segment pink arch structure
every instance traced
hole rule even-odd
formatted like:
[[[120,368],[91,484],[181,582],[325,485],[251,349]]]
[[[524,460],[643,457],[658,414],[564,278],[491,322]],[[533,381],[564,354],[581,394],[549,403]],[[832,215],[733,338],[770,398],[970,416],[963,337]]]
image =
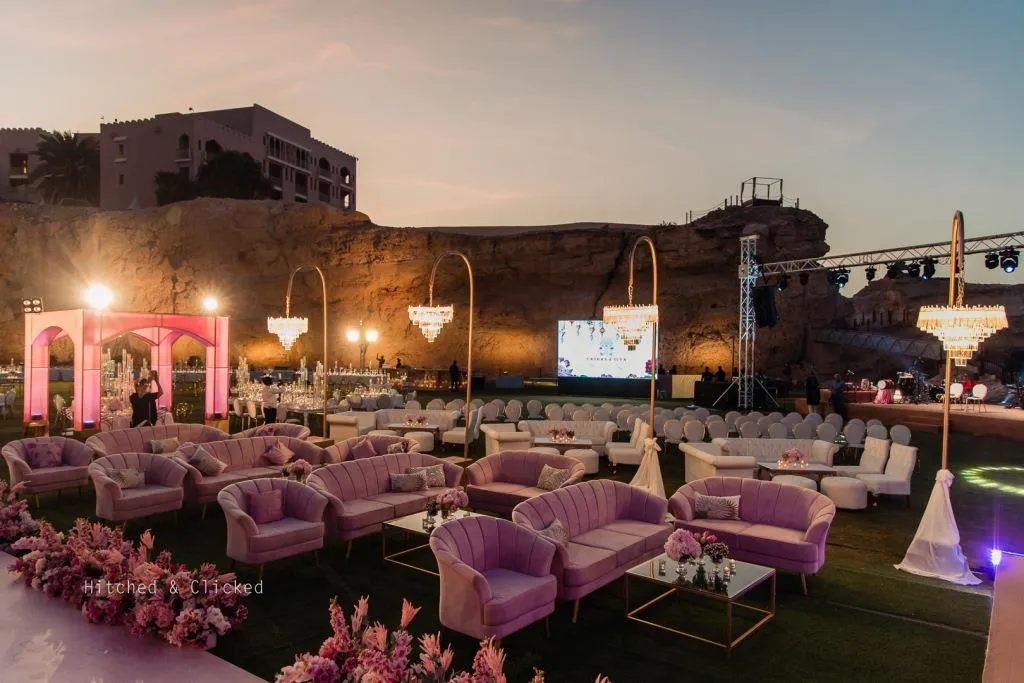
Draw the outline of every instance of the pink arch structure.
[[[102,388],[102,349],[104,344],[124,334],[134,334],[151,346],[151,366],[163,379],[164,394],[157,403],[168,410],[172,404],[173,365],[172,352],[173,343],[183,336],[190,336],[206,348],[205,417],[210,419],[217,415],[226,416],[229,385],[229,317],[219,316],[106,312],[90,309],[71,310],[26,314],[25,332],[24,421],[49,418],[48,391],[50,363],[50,344],[67,335],[74,343],[74,429],[81,430],[87,424],[98,428],[100,421],[100,403]]]

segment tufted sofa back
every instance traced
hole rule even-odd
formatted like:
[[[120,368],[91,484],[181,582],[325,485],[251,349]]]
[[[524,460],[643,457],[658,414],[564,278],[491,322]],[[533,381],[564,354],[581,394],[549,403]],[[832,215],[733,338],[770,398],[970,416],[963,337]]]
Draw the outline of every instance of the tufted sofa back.
[[[350,460],[325,466],[315,471],[307,477],[306,483],[333,495],[343,501],[364,498],[389,492],[390,488],[390,474],[404,473],[408,467],[430,466],[440,464],[444,466],[446,485],[450,487],[457,486],[462,476],[463,468],[430,455],[417,452],[389,454],[369,458]]]
[[[324,450],[308,442],[297,438],[281,436],[270,436],[229,439],[203,444],[203,448],[212,456],[228,464],[226,472],[269,465],[270,463],[260,459],[266,450],[276,442],[281,442],[295,453],[295,459],[303,459],[314,465],[321,464]]]
[[[616,423],[608,421],[543,420],[523,420],[518,423],[518,429],[531,434],[535,437],[546,437],[551,429],[562,429],[574,431],[577,436],[588,438],[596,438],[601,442],[610,442],[616,429]]]
[[[615,520],[626,519],[659,524],[664,522],[667,504],[665,499],[633,486],[613,480],[598,479],[582,482],[555,490],[530,499],[516,505],[512,514],[513,521],[538,531],[544,529],[557,518],[572,537],[605,525]]]
[[[549,572],[554,552],[554,545],[533,531],[504,519],[486,516],[454,519],[440,526],[431,534],[430,545],[435,554],[450,564],[465,563],[480,573],[495,569],[507,569],[534,576],[539,576]]]
[[[85,443],[99,456],[128,452],[147,453],[152,452],[149,446],[150,441],[177,437],[182,442],[205,443],[228,439],[229,435],[218,429],[200,424],[183,423],[164,425],[139,427],[98,433],[88,438]]]
[[[311,433],[309,428],[301,424],[283,423],[272,423],[268,425],[263,425],[245,430],[232,435],[231,438],[246,438],[265,435],[274,436],[283,436],[301,439],[305,439],[309,437]],[[266,432],[268,427],[273,430],[269,433],[257,433],[262,431]]]
[[[671,512],[679,519],[692,520],[696,493],[714,496],[740,496],[740,519],[752,524],[762,524],[799,530],[807,530],[816,519],[831,510],[831,515],[835,513],[834,504],[825,496],[809,489],[762,480],[732,477],[713,477],[694,481],[684,485],[671,497],[669,505]]]
[[[380,435],[366,435],[368,436],[353,437],[337,443],[324,450],[324,462],[328,464],[342,462],[352,458],[350,451],[352,446],[361,439],[368,439],[379,455],[387,454],[388,447],[396,443],[403,443],[408,450],[419,447],[419,443],[403,437]]]
[[[833,459],[839,448],[837,444],[815,439],[784,439],[762,438],[740,438],[729,439],[722,444],[722,455],[741,456],[751,456],[760,462],[774,462],[787,450],[795,448],[805,455],[809,462],[821,464],[832,465]]]
[[[83,442],[58,436],[46,437],[35,437],[13,440],[3,446],[2,451],[4,455],[13,455],[27,462],[27,454],[25,448],[26,444],[39,442],[46,443],[52,442],[62,444],[62,456],[65,464],[86,465],[93,459],[93,450]]]
[[[572,473],[564,486],[570,485],[582,480],[585,472],[584,465],[578,460],[562,455],[557,455],[532,451],[502,451],[480,459],[468,466],[466,470],[469,484],[480,485],[496,482],[512,483],[527,486],[535,486],[545,464],[557,469],[568,469]]]

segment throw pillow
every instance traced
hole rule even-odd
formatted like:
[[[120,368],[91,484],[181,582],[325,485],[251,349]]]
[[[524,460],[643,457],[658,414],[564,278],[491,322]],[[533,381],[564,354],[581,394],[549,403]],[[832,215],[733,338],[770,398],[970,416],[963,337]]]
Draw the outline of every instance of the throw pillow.
[[[413,474],[390,474],[390,490],[393,492],[415,492],[422,491],[427,489],[427,477],[426,473],[421,471]]]
[[[195,442],[186,441],[179,444],[177,450],[177,454],[179,454],[187,460],[193,456],[198,446]]]
[[[390,444],[387,448],[387,453],[390,454],[403,453],[407,452],[407,443],[403,441],[401,442],[397,442]]]
[[[359,459],[378,456],[378,453],[368,438],[362,438],[354,443],[350,448],[350,454],[353,459]]]
[[[428,487],[442,487],[446,486],[445,474],[443,465],[437,464],[438,465],[415,467],[410,467],[406,469],[406,474],[414,474],[423,471],[426,475]]]
[[[172,437],[170,438],[154,440],[149,441],[149,445],[152,453],[157,454],[164,454],[173,452],[179,449],[180,444],[178,437]]]
[[[257,524],[266,524],[283,519],[283,494],[281,489],[274,490],[258,493],[252,493],[248,495],[248,513]]]
[[[539,531],[540,535],[552,541],[563,548],[567,548],[569,540],[569,536],[568,532],[559,520],[555,519],[546,528]]]
[[[200,445],[188,462],[205,476],[216,476],[222,473],[228,467],[227,463],[221,461],[210,454]]]
[[[562,487],[569,478],[571,474],[570,470],[554,468],[545,464],[537,481],[537,487],[543,489],[552,491]]]
[[[118,469],[110,471],[110,478],[114,480],[121,489],[128,489],[141,487],[145,485],[145,479],[143,471],[133,468],[127,468],[123,469]]]
[[[732,520],[740,520],[740,495],[723,497],[706,495],[697,493],[695,501],[695,515],[709,519]]]
[[[62,457],[63,443],[54,441],[40,441],[26,444],[25,449],[27,462],[32,469],[36,469],[56,467],[60,465],[62,461]]]
[[[264,451],[262,458],[274,465],[278,466],[282,466],[293,458],[294,452],[280,441],[276,441]]]
[[[256,428],[252,434],[254,436],[271,436],[275,435],[275,428],[273,423],[262,425]]]

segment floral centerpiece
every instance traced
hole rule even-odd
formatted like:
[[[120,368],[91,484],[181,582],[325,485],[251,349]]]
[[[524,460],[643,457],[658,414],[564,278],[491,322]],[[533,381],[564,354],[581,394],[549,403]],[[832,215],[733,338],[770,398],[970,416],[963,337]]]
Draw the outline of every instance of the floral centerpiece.
[[[313,471],[313,465],[306,460],[298,458],[288,462],[282,468],[282,473],[287,477],[295,479],[297,481],[304,481],[307,476]]]
[[[368,619],[368,597],[362,597],[348,619],[335,599],[331,601],[330,610],[331,635],[325,640],[316,654],[306,653],[296,656],[294,664],[283,667],[275,678],[275,683],[323,683],[400,681],[407,683],[506,683],[504,671],[505,654],[492,638],[483,640],[473,662],[471,671],[449,672],[455,656],[451,646],[442,649],[440,634],[425,634],[419,638],[418,658],[413,661],[415,641],[407,628],[420,609],[403,600],[399,629],[390,632],[381,622],[370,623]],[[530,683],[544,683],[543,673],[537,670]],[[594,683],[610,683],[606,677],[599,676]]]
[[[664,546],[667,557],[677,562],[677,572],[680,581],[691,581],[695,586],[717,590],[724,590],[735,572],[735,562],[725,563],[729,556],[729,547],[723,542],[719,541],[715,535],[705,531],[697,534],[685,529],[678,529],[669,536]],[[695,568],[695,573],[692,580],[687,578],[689,568]],[[710,577],[706,565],[707,559],[713,563]]]
[[[406,424],[410,426],[421,426],[427,424],[427,417],[422,415],[412,416],[414,415],[407,415],[405,421]]]
[[[563,443],[570,443],[575,441],[575,431],[562,428],[553,428],[548,431],[549,438],[553,441]]]
[[[30,513],[27,501],[17,496],[25,487],[24,481],[8,489],[8,484],[6,480],[0,479],[0,550],[9,550],[12,543],[20,538],[36,533],[39,526],[37,522]]]
[[[802,452],[795,448],[791,448],[783,453],[777,462],[778,466],[782,468],[807,468],[806,456]]]
[[[447,518],[459,509],[468,506],[469,503],[468,496],[462,488],[450,488],[438,494],[435,500],[443,518]]]
[[[218,635],[224,635],[246,619],[248,612],[241,599],[250,592],[248,586],[236,584],[234,574],[220,574],[214,564],[204,564],[196,571],[173,561],[169,552],[161,552],[152,561],[153,537],[147,530],[141,537],[137,547],[125,539],[119,530],[79,518],[67,533],[59,532],[48,522],[41,522],[36,535],[23,537],[14,544],[13,549],[27,551],[10,567],[32,588],[62,599],[81,611],[90,622],[125,626],[132,635],[154,635],[177,647],[212,647]]]

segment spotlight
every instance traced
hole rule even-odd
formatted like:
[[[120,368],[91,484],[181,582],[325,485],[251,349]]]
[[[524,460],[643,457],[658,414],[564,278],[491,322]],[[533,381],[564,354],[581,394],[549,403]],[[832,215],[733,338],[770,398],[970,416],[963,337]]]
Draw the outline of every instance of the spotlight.
[[[875,266],[871,265],[873,266],[868,266],[865,270],[865,275],[868,282],[870,282],[874,280],[877,271]]]
[[[103,310],[110,306],[113,300],[113,294],[110,289],[101,284],[92,284],[84,291],[84,300],[90,307],[99,310]]]
[[[839,289],[844,288],[848,284],[849,278],[849,270],[845,269],[840,269],[836,275],[836,284]]]
[[[355,342],[359,341],[359,331],[353,328],[349,328],[346,333],[346,337],[349,342]]]
[[[994,269],[999,266],[1000,259],[998,254],[994,252],[985,254],[985,264],[986,268],[990,269]]]
[[[202,304],[203,309],[209,312],[216,312],[218,308],[219,303],[215,297],[208,296],[203,299]]]
[[[806,272],[801,272],[799,275],[799,281],[801,285],[807,285],[809,280],[809,274]]]
[[[891,279],[897,279],[902,275],[905,268],[905,263],[902,261],[898,261],[888,264],[887,269],[886,278]]]
[[[920,275],[920,264],[916,262],[912,262],[906,266],[906,273],[909,277],[914,278],[918,278]]]
[[[927,258],[922,261],[923,270],[922,271],[921,278],[927,280],[931,278],[935,275],[936,269],[935,267],[937,262],[935,259]]]
[[[27,298],[22,300],[23,308],[23,312],[27,314],[30,313],[43,313],[43,301],[39,298]]]
[[[377,330],[373,329],[367,329],[365,332],[365,337],[367,342],[373,343],[378,341],[379,336]]]
[[[1000,549],[992,548],[990,551],[990,562],[993,568],[997,567],[1001,564],[1002,556],[1002,552]]]
[[[1000,261],[1000,266],[1005,273],[1012,273],[1017,269],[1019,262],[1019,253],[1018,249],[1008,248],[999,253]]]
[[[778,277],[777,287],[780,292],[785,290],[788,285],[788,275],[784,273]]]

